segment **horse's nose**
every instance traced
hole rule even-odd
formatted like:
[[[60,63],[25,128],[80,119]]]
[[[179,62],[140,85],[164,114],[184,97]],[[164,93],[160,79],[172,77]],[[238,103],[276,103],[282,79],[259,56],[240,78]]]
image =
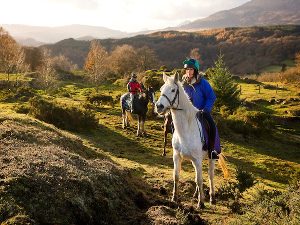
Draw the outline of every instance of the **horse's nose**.
[[[164,109],[164,105],[160,103],[157,103],[155,104],[158,112],[160,112]]]

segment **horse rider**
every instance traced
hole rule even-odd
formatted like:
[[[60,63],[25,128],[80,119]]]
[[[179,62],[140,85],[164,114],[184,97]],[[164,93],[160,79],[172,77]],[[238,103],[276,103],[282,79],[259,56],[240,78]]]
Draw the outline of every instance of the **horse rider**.
[[[137,81],[137,75],[134,73],[131,74],[131,79],[129,81],[127,85],[127,88],[130,94],[130,104],[131,112],[134,113],[135,111],[134,99],[140,91],[141,92],[142,92],[142,88],[141,84]]]
[[[211,115],[211,111],[214,103],[216,99],[216,96],[211,86],[208,81],[204,78],[202,74],[199,73],[200,65],[196,59],[191,58],[184,60],[183,65],[185,70],[185,74],[183,76],[183,85],[184,89],[192,103],[196,108],[200,110],[201,115],[206,119],[209,125],[209,135],[208,146],[207,146],[209,154],[209,158],[218,159],[218,155],[214,148],[215,141],[216,135],[216,126],[213,119]]]

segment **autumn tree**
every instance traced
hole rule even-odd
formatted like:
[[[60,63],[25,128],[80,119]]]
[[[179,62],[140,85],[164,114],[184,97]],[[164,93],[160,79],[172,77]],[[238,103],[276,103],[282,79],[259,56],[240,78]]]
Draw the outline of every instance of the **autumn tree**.
[[[85,70],[89,72],[91,81],[95,83],[95,84],[99,84],[101,81],[105,80],[106,76],[107,75],[109,70],[108,59],[108,54],[104,47],[99,43],[100,42],[95,40],[91,42],[90,49],[85,62],[85,67],[84,65]]]
[[[200,65],[203,65],[203,61],[200,53],[199,48],[195,48],[191,49],[191,50],[189,55],[191,59],[192,58],[193,58],[199,61]]]
[[[157,65],[158,63],[157,55],[155,54],[154,50],[153,50],[147,46],[145,46],[141,48],[138,48],[136,52],[137,62],[137,70],[140,71],[145,71],[151,69]]]
[[[10,74],[15,72],[19,72],[23,71],[25,67],[24,68],[25,54],[23,48],[1,27],[0,27],[0,71],[5,72],[7,75],[7,79],[9,82],[10,78]]]
[[[121,46],[117,46],[112,52],[110,57],[110,61],[112,64],[112,69],[116,72],[119,77],[124,77],[128,76],[131,72],[137,70],[138,61],[137,58],[137,54],[135,50],[132,46],[128,45],[123,45]]]

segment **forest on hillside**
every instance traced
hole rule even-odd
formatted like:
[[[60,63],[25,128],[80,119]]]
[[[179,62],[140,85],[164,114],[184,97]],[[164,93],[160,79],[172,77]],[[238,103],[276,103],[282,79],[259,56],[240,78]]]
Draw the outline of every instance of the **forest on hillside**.
[[[240,75],[254,73],[259,73],[266,67],[273,65],[282,65],[284,60],[293,60],[296,52],[300,52],[300,43],[299,38],[300,30],[300,26],[294,25],[295,26],[277,26],[259,27],[237,28],[231,28],[208,30],[193,32],[186,32],[172,31],[158,32],[146,35],[139,35],[134,37],[119,39],[104,39],[99,41],[108,52],[112,52],[117,46],[129,45],[135,48],[141,48],[146,46],[154,51],[159,61],[159,66],[164,65],[170,69],[181,67],[181,63],[189,54],[191,50],[197,48],[200,54],[204,69],[211,67],[220,52],[225,56],[225,61],[232,73]],[[68,58],[80,68],[84,66],[85,60],[90,48],[90,41],[80,41],[72,39],[66,39],[55,44],[42,46],[41,48],[47,48],[56,56],[62,54]]]

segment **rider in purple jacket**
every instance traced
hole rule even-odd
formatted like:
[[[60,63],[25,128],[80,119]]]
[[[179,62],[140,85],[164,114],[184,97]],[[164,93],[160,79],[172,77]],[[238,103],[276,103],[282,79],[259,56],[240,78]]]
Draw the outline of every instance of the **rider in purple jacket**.
[[[194,59],[188,59],[183,62],[185,71],[185,75],[183,77],[183,87],[189,98],[195,107],[199,109],[204,118],[208,121],[210,129],[209,136],[208,146],[209,156],[211,158],[217,159],[219,155],[215,151],[216,126],[211,116],[211,111],[214,103],[216,99],[216,96],[211,86],[207,80],[200,74],[199,75],[199,70],[200,66],[198,61]]]

